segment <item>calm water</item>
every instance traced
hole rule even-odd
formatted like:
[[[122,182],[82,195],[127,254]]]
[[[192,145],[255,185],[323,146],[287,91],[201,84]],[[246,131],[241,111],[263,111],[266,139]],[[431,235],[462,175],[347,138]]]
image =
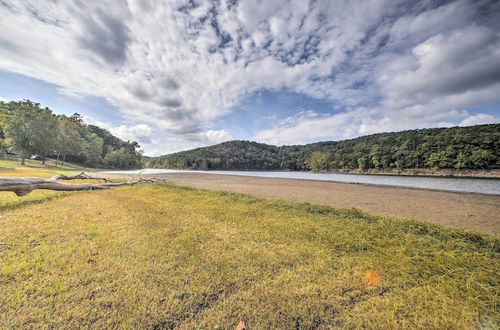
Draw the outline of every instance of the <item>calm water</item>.
[[[216,174],[246,176],[277,178],[330,181],[353,183],[358,183],[418,188],[455,191],[483,193],[500,195],[500,179],[468,178],[426,177],[382,175],[337,174],[312,173],[308,172],[252,171],[201,171],[181,170],[159,169],[141,169],[143,170],[119,171],[107,171],[102,173],[133,174],[157,174],[180,173],[197,173]]]

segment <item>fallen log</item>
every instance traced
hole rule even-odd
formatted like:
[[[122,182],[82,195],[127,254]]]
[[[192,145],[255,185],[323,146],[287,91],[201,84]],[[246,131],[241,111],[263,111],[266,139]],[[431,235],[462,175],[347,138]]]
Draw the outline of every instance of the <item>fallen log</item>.
[[[13,192],[18,196],[24,196],[37,189],[41,189],[61,191],[95,190],[108,189],[119,186],[130,185],[134,185],[140,183],[151,183],[164,182],[163,180],[155,178],[140,178],[135,180],[131,177],[127,182],[113,182],[107,178],[87,175],[83,171],[82,173],[72,176],[67,176],[62,174],[58,174],[50,178],[26,177],[0,177],[0,191],[9,191]],[[77,180],[75,179],[103,181],[105,183],[82,183],[78,184],[68,183],[62,183],[58,180]]]

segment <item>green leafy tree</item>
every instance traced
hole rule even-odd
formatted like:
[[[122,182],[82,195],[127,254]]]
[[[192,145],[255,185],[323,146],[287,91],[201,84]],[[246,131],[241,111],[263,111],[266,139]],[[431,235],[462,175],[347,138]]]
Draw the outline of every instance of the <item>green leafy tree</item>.
[[[0,113],[0,158],[4,157],[10,145],[6,138],[5,133],[6,125],[7,127],[6,121],[7,115],[1,112]],[[4,103],[0,104],[3,105],[3,104]]]
[[[8,124],[6,128],[6,135],[10,140],[14,148],[21,156],[21,164],[24,164],[24,160],[32,155],[37,154],[43,157],[45,163],[45,156],[55,150],[56,138],[58,124],[56,118],[49,108],[42,109],[39,104],[28,100],[18,102],[13,105],[14,109],[11,116],[8,119]]]
[[[452,159],[448,156],[448,152],[446,151],[438,151],[440,152],[435,152],[430,155],[427,161],[428,165],[434,168],[447,168],[451,167],[452,161]]]
[[[381,157],[381,150],[380,145],[376,144],[377,145],[373,145],[370,152],[370,158],[372,163],[375,168],[379,168],[382,164]]]
[[[470,163],[476,168],[486,168],[490,164],[493,157],[493,155],[491,151],[478,148],[474,150],[469,158]]]
[[[84,141],[80,134],[79,128],[78,124],[73,121],[69,118],[65,118],[59,121],[59,127],[56,145],[57,157],[56,166],[60,156],[61,154],[63,166],[67,155],[79,156],[83,152]]]
[[[313,152],[310,159],[308,164],[310,169],[313,171],[325,171],[329,169],[329,165],[331,158],[332,154],[328,152]]]
[[[53,154],[57,146],[57,142],[58,124],[57,118],[53,115],[52,111],[46,108],[39,117],[43,122],[38,123],[37,128],[38,135],[34,141],[35,153],[42,156],[42,163],[45,164],[47,154],[48,155]]]
[[[102,160],[103,140],[94,133],[91,133],[83,143],[83,148],[84,166],[98,167]]]
[[[455,168],[460,169],[467,168],[468,164],[468,160],[466,155],[462,152],[459,152],[456,158]]]
[[[128,163],[126,152],[125,148],[119,148],[121,149],[111,151],[104,157],[103,161],[106,166],[110,168],[129,168]]]
[[[362,156],[364,157],[359,157],[357,160],[359,170],[360,168],[362,171],[366,171],[369,167],[369,160],[367,156]]]
[[[6,140],[7,139],[0,139],[0,159],[4,157],[7,151],[9,145],[8,144]]]

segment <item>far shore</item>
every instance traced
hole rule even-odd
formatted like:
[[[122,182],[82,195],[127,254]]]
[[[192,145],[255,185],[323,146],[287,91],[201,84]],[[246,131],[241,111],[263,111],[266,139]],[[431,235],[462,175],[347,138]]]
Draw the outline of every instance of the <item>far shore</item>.
[[[437,223],[447,226],[500,235],[500,196],[470,193],[462,193],[394,187],[309,180],[255,177],[198,173],[172,173],[167,174],[141,175],[144,176],[165,177],[169,183],[194,187],[243,193],[269,198],[275,198],[293,201],[302,201],[330,205],[335,207],[346,208],[356,207],[369,213],[406,219],[414,219]],[[129,177],[121,174],[105,174],[110,177]]]
[[[346,170],[341,170],[325,172],[323,173],[350,174],[379,175],[413,176],[434,177],[450,177],[473,178],[485,178],[500,179],[500,169],[468,170],[470,169],[441,169],[419,168],[417,169],[392,169],[388,170],[374,169],[370,169],[363,171],[358,169]]]
[[[382,175],[405,176],[428,177],[442,177],[475,178],[481,178],[500,179],[500,169],[485,169],[481,170],[463,169],[442,169],[420,168],[415,169],[369,169],[365,171],[358,169],[341,169],[330,171],[320,171],[316,172],[312,171],[295,171],[298,172],[323,173],[328,174],[349,174],[372,175]],[[218,171],[245,171],[286,172],[294,172],[287,170],[280,169],[274,170],[240,169],[188,169],[166,168],[159,168],[157,169],[180,170],[207,171],[217,172]]]

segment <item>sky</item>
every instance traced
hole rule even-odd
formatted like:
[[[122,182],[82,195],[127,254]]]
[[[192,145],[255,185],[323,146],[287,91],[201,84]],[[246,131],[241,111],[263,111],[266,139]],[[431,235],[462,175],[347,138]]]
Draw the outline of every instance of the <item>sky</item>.
[[[302,144],[317,141],[340,140],[374,133],[418,128],[460,126],[500,122],[500,1],[400,1],[370,0],[361,1],[319,0],[168,0],[60,1],[0,0],[0,101],[28,99],[38,102],[61,114],[81,113],[87,123],[99,125],[124,139],[137,140],[147,155],[154,156],[235,139],[251,140],[278,145]]]

